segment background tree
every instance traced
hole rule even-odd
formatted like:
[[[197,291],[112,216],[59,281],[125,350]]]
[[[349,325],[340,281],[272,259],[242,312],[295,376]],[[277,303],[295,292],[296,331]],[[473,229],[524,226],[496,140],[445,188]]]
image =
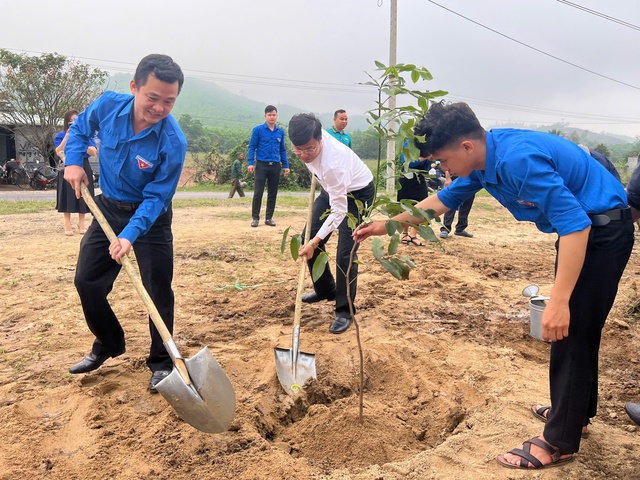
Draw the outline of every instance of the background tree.
[[[598,152],[608,157],[612,156],[611,155],[611,152],[607,146],[603,143],[599,143],[593,150]]]
[[[39,56],[29,56],[25,54],[17,54],[0,48],[0,102],[4,107],[4,114],[13,124],[13,129],[19,129],[23,137],[31,144],[38,149],[46,161],[53,150],[53,138],[62,125],[62,119],[65,112],[72,109],[83,110],[104,91],[104,83],[108,73],[55,53],[45,53]]]

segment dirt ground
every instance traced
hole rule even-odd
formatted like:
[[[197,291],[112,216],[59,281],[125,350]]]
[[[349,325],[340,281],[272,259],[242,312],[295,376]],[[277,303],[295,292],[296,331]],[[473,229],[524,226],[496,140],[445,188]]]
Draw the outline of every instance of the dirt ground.
[[[316,479],[345,480],[560,478],[579,479],[640,479],[639,432],[623,411],[624,401],[640,401],[640,323],[626,312],[631,303],[639,298],[640,254],[634,252],[621,283],[616,303],[604,331],[601,351],[599,413],[573,464],[537,473],[506,470],[494,458],[540,432],[543,425],[529,413],[530,403],[548,403],[548,345],[529,336],[528,302],[520,293],[528,284],[538,284],[547,295],[552,283],[555,236],[541,234],[531,225],[518,223],[491,198],[478,198],[470,216],[473,239],[450,237],[440,246],[402,247],[419,266],[405,283],[396,280],[373,263],[368,242],[359,257],[371,266],[361,270],[357,303],[365,361],[364,421],[358,422],[358,354],[354,327],[341,336],[328,333],[333,311],[330,303],[303,306],[301,350],[315,354],[318,376],[295,401],[285,394],[275,375],[274,346],[289,348],[299,266],[278,250],[282,233],[288,225],[299,231],[304,223],[305,208],[279,208],[276,212],[277,227],[250,228],[249,198],[224,201],[222,206],[176,208],[174,214],[176,319],[175,340],[183,355],[191,356],[207,345],[232,381],[236,396],[236,415],[230,432],[206,435],[181,421],[162,396],[147,393],[150,373],[144,365],[149,343],[145,309],[123,271],[109,296],[127,334],[127,352],[91,374],[72,376],[66,370],[88,352],[93,337],[86,327],[73,281],[80,236],[64,237],[62,216],[54,212],[0,217],[2,303],[0,312],[0,479]]]

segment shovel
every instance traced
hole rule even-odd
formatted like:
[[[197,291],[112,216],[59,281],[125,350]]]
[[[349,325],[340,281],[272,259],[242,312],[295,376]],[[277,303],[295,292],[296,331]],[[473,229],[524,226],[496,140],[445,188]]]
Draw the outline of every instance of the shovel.
[[[158,383],[156,388],[182,419],[197,429],[209,433],[220,433],[226,431],[234,418],[235,408],[235,393],[228,378],[207,347],[205,347],[192,357],[185,360],[180,354],[171,335],[143,284],[139,274],[128,256],[122,256],[121,261],[136,290],[142,299],[156,328],[160,335],[168,352],[174,363],[174,367],[170,374]],[[117,237],[95,202],[85,184],[81,183],[82,196],[111,243],[116,241]]]
[[[274,348],[277,376],[281,384],[288,394],[293,395],[300,393],[302,387],[309,378],[316,378],[315,355],[299,351],[298,347],[299,343],[302,295],[307,267],[307,261],[302,261],[299,276],[295,307],[292,340],[292,346],[290,349]],[[304,245],[309,243],[312,220],[312,216],[316,182],[315,176],[313,176],[311,186]]]

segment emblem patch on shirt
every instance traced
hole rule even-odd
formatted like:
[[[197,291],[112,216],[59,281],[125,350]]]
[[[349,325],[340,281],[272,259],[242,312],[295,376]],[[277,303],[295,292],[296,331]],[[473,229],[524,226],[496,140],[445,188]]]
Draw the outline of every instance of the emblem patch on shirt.
[[[135,157],[138,162],[138,165],[140,169],[144,169],[153,167],[153,163],[150,162],[139,155]]]
[[[522,205],[534,207],[535,205],[534,203],[530,202],[520,199],[518,199],[517,202]]]

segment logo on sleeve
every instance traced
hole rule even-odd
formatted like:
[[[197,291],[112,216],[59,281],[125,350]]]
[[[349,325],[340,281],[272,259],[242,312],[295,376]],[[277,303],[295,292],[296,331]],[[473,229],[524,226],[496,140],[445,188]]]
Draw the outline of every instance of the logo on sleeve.
[[[535,207],[535,204],[531,202],[526,201],[521,199],[518,199],[517,202],[521,205],[533,207]]]
[[[135,157],[138,163],[138,165],[140,169],[144,169],[153,167],[153,163],[145,159],[142,156],[138,155]]]

